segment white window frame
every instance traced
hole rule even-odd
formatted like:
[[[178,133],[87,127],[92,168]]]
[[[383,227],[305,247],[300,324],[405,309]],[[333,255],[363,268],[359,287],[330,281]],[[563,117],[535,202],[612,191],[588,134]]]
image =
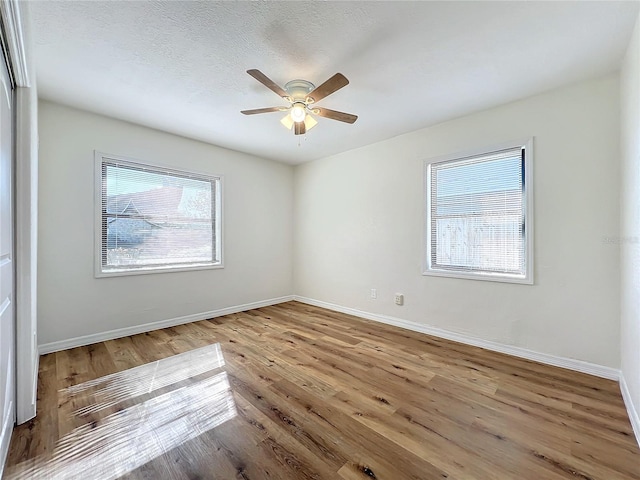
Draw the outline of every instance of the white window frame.
[[[127,157],[94,151],[94,220],[95,224],[94,233],[94,276],[98,278],[150,274],[224,268],[223,221],[223,175],[206,174],[158,164],[151,164]],[[215,248],[218,253],[218,261],[185,266],[178,265],[174,266],[149,266],[109,271],[103,270],[102,259],[102,167],[104,162],[144,169],[154,172],[173,174],[180,176],[191,176],[196,179],[203,179],[216,181],[216,190],[214,219],[215,223]]]
[[[532,285],[534,281],[534,261],[533,254],[534,250],[533,171],[533,137],[522,140],[513,141],[485,148],[481,148],[449,155],[441,156],[425,160],[423,176],[424,181],[423,216],[425,223],[423,231],[423,275],[511,283]],[[484,155],[519,147],[525,148],[524,194],[525,238],[525,275],[521,276],[496,272],[480,271],[476,272],[456,271],[434,268],[431,264],[432,243],[431,194],[431,165],[439,163],[454,161],[461,161],[472,157]]]

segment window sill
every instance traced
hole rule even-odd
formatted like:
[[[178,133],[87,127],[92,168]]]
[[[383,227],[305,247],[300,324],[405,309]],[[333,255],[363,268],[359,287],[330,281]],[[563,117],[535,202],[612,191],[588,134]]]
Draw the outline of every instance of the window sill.
[[[461,279],[486,281],[521,284],[534,285],[533,278],[512,275],[483,273],[477,273],[457,272],[445,270],[428,269],[422,272],[422,276],[433,276],[454,278]]]
[[[139,268],[124,270],[119,269],[110,271],[100,271],[95,273],[95,278],[104,278],[126,276],[131,276],[149,274],[153,274],[192,271],[214,269],[220,269],[224,268],[223,262],[219,262],[214,264],[204,264],[189,266],[180,266],[172,267],[162,266],[155,268],[151,267]]]

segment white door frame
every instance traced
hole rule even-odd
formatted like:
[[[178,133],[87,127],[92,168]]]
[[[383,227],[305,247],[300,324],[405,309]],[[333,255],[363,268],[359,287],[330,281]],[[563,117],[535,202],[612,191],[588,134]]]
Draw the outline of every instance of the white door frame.
[[[15,174],[15,207],[14,214],[16,282],[15,287],[16,329],[16,409],[17,423],[22,424],[36,415],[36,394],[39,357],[37,347],[37,171],[38,164],[37,121],[37,94],[35,84],[32,80],[30,48],[28,33],[28,3],[17,0],[0,0],[0,17],[3,28],[2,34],[8,53],[7,65],[15,83]]]

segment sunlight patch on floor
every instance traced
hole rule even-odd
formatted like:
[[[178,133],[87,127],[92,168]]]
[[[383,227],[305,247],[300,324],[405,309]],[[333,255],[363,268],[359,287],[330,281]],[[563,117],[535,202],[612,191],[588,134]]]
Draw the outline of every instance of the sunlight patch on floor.
[[[195,376],[224,366],[225,364],[219,343],[217,343],[163,359],[66,388],[60,392],[72,398],[79,396],[83,398],[91,398],[94,402],[75,411],[75,415],[84,415],[102,410],[118,403],[126,399],[132,399]]]
[[[93,478],[114,479],[134,470],[157,457],[235,417],[237,413],[226,372],[223,372],[152,398],[76,428],[59,440],[52,453],[18,465],[6,473],[9,479],[82,479]],[[64,390],[73,395],[90,392],[101,399],[87,411],[95,412],[126,399],[130,399],[224,365],[220,346],[216,345],[200,349],[78,385]]]

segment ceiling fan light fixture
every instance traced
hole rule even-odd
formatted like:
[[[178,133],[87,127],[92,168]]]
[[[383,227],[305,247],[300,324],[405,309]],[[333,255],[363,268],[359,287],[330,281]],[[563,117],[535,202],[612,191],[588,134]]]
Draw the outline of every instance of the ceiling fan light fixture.
[[[287,114],[286,116],[281,119],[281,123],[289,130],[293,127],[294,123],[293,119],[292,119],[290,114]]]
[[[306,115],[304,121],[305,126],[307,131],[309,130],[318,124],[318,122],[310,115]]]
[[[292,106],[290,114],[293,121],[296,122],[304,122],[306,115],[306,106],[302,103],[294,103],[294,105]]]
[[[316,126],[319,123],[312,116],[307,114],[305,117],[303,122],[305,126],[305,130],[307,131]],[[282,125],[289,130],[291,130],[297,122],[293,121],[291,114],[287,114],[286,116],[281,119]]]

